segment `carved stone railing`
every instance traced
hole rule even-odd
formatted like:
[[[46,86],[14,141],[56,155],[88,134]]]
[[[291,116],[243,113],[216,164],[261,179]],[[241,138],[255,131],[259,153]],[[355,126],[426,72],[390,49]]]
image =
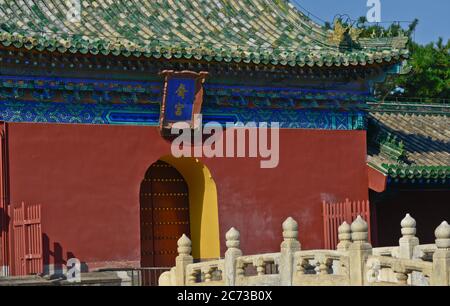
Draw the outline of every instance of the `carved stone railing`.
[[[336,250],[302,250],[298,238],[298,223],[290,217],[283,224],[283,241],[280,246],[280,252],[267,254],[243,255],[240,249],[240,233],[233,227],[226,234],[226,250],[224,259],[194,263],[191,254],[191,241],[184,234],[178,241],[178,255],[176,259],[176,266],[161,275],[159,285],[198,286],[233,286],[270,285],[274,286],[333,285],[377,286],[384,285],[450,285],[450,225],[444,221],[435,231],[436,240],[434,245],[420,245],[416,233],[416,221],[408,214],[401,222],[401,230],[402,236],[399,241],[399,246],[372,248],[368,241],[368,225],[360,216],[350,225],[344,222],[338,229],[339,243]]]
[[[413,272],[419,273],[428,279],[432,274],[433,263],[418,260],[406,259],[402,259],[383,256],[369,256],[366,263],[366,275],[368,275],[368,283],[371,285],[383,284],[404,285],[411,284],[411,277]],[[390,274],[382,276],[381,271],[388,269],[394,275]]]
[[[348,271],[349,263],[347,252],[327,250],[313,250],[309,251],[300,251],[295,253],[295,259],[294,263],[296,268],[293,278],[292,285],[349,285],[349,275]]]
[[[366,266],[369,280],[371,278],[373,284],[405,284],[405,282],[410,285],[430,285],[430,277],[428,268],[423,267],[429,267],[433,260],[433,256],[438,247],[434,244],[419,245],[419,240],[415,237],[416,231],[416,222],[408,213],[401,223],[401,231],[403,236],[400,239],[398,246],[374,248],[372,254],[368,259]],[[412,267],[411,269],[405,268],[400,268],[406,265]]]
[[[437,249],[437,248],[435,244],[428,244],[424,245],[419,245],[414,248],[413,257],[415,259],[420,259],[426,261],[432,262],[434,253]]]
[[[280,253],[273,253],[271,254],[266,254],[246,256],[238,257],[236,264],[236,281],[235,285],[241,286],[256,285],[278,285],[280,282],[280,275],[278,270],[280,259]]]
[[[204,286],[221,286],[225,285],[224,274],[225,269],[224,266],[224,260],[215,260],[217,261],[212,261],[190,264],[186,266],[187,285]]]
[[[377,256],[385,256],[389,257],[398,258],[399,247],[380,247],[376,248],[373,248],[373,254]]]

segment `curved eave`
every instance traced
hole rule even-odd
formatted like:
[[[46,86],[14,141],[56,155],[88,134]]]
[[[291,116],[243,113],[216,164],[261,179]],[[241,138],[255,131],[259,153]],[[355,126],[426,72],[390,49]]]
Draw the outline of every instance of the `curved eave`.
[[[436,181],[445,181],[450,179],[450,166],[427,166],[407,165],[403,166],[395,164],[383,164],[381,167],[371,163],[368,164],[391,178],[396,179],[400,179],[413,180],[420,179]]]
[[[195,61],[234,63],[242,63],[260,65],[277,65],[295,67],[342,67],[361,66],[401,61],[409,57],[409,52],[405,49],[398,50],[368,51],[361,50],[343,53],[337,50],[317,51],[284,51],[262,52],[223,50],[217,51],[212,49],[198,48],[178,48],[174,46],[167,48],[158,46],[150,47],[141,47],[130,45],[115,45],[110,42],[105,42],[94,44],[86,42],[84,47],[79,48],[80,42],[75,43],[70,40],[56,41],[18,35],[12,35],[0,31],[0,43],[5,47],[23,48],[30,50],[77,54],[105,55],[132,57],[140,58],[141,57],[159,59],[183,59]]]

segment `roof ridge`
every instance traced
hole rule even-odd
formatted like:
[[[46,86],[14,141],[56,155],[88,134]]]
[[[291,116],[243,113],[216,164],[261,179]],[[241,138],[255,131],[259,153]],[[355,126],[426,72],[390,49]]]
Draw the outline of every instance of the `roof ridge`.
[[[373,109],[369,106],[368,112],[369,114],[374,113],[381,113],[393,115],[397,115],[401,114],[406,115],[415,115],[424,117],[427,116],[431,116],[446,117],[450,116],[450,109],[446,110],[439,111],[427,110],[428,109],[420,110],[409,110],[387,109]]]
[[[382,113],[405,114],[411,114],[425,116],[423,115],[438,116],[450,116],[450,104],[439,104],[415,103],[415,104],[390,101],[378,102],[372,102],[368,101],[368,113]]]

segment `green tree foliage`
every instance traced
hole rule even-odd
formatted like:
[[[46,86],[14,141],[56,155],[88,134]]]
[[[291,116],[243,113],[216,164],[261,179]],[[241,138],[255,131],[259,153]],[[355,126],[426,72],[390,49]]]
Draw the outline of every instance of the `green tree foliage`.
[[[365,17],[360,17],[357,23],[359,28],[364,29],[360,37],[398,36],[400,30],[410,38],[409,48],[410,52],[410,58],[407,63],[413,68],[407,75],[402,75],[394,79],[388,79],[385,84],[381,84],[377,91],[379,96],[383,98],[391,93],[391,91],[397,87],[403,88],[405,92],[395,94],[407,97],[434,98],[450,98],[450,40],[445,43],[441,37],[436,43],[430,43],[426,45],[421,45],[413,42],[412,36],[419,22],[416,18],[410,25],[407,30],[402,30],[401,25],[397,23],[391,24],[387,29],[378,24],[372,25],[368,25]]]
[[[368,38],[372,37],[389,36],[387,37],[398,36],[401,30],[405,36],[411,37],[415,30],[419,22],[416,18],[410,25],[409,23],[408,29],[403,29],[401,25],[397,22],[390,24],[387,28],[382,26],[379,24],[368,24],[365,16],[359,18],[356,24],[357,27],[363,30],[360,36]]]
[[[441,37],[437,43],[432,43],[425,45],[420,45],[413,42],[410,44],[411,58],[407,63],[413,67],[411,71],[408,75],[400,76],[397,81],[399,86],[405,89],[404,96],[412,97],[445,98],[450,98],[450,39],[444,44],[443,40]]]

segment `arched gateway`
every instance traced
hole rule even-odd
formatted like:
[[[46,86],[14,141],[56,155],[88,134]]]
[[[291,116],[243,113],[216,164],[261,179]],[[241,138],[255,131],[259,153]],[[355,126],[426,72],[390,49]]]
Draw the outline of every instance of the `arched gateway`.
[[[185,180],[178,170],[166,162],[160,160],[150,166],[146,173],[145,177],[141,184],[140,193],[140,207],[141,211],[140,215],[141,243],[141,267],[164,267],[173,265],[177,252],[177,240],[183,234],[190,235],[189,197],[187,184]]]
[[[197,158],[178,158],[168,155],[161,158],[148,169],[141,184],[140,192],[141,224],[140,228],[141,242],[141,267],[154,267],[173,266],[177,252],[177,241],[182,234],[188,235],[192,242],[192,256],[198,260],[217,258],[220,256],[219,226],[217,192],[216,184],[209,169]]]

